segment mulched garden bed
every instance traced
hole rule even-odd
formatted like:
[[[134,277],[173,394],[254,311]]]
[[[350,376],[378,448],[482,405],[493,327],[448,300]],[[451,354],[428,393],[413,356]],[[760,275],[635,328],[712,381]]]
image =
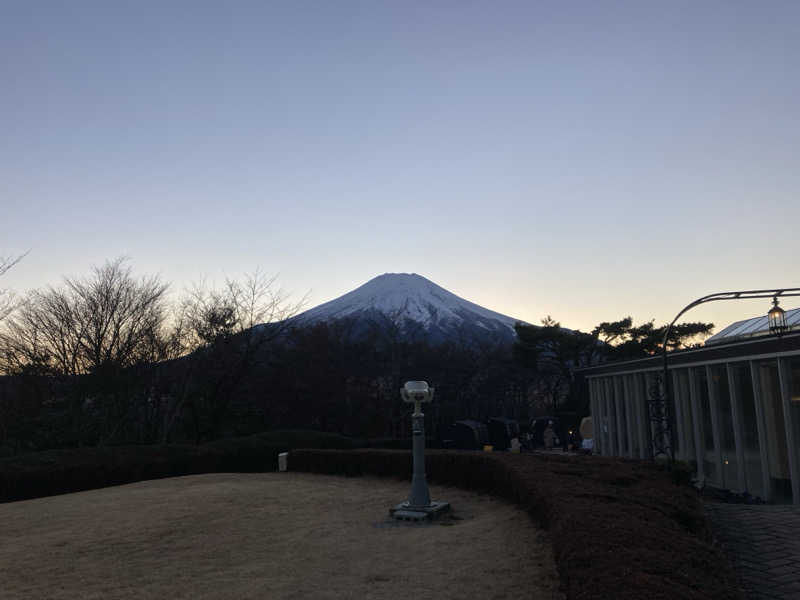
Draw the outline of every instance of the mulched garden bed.
[[[426,471],[430,481],[493,493],[521,505],[551,535],[563,593],[571,600],[606,599],[630,600],[703,599],[743,599],[728,561],[712,543],[710,531],[699,497],[692,487],[676,484],[672,474],[655,464],[639,461],[598,457],[444,451],[430,450],[426,454]],[[410,478],[411,458],[409,451],[369,450],[294,450],[290,455],[290,470],[355,476],[370,475]]]

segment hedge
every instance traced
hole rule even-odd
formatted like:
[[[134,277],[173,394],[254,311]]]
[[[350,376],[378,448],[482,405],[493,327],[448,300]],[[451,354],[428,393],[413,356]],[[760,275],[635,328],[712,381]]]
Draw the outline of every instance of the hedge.
[[[53,450],[9,457],[0,459],[0,503],[130,483],[144,480],[213,472],[263,472],[277,469],[277,454],[296,448],[352,448],[363,443],[338,435],[312,431],[278,431],[237,438],[224,439],[202,445],[143,445],[99,447]]]
[[[563,592],[569,600],[607,599],[698,600],[741,600],[741,595],[727,559],[712,543],[709,526],[696,492],[688,486],[675,484],[671,475],[655,464],[638,461],[597,457],[442,451],[430,450],[426,454],[426,472],[431,482],[490,492],[517,503],[550,532]],[[347,451],[298,450],[290,453],[289,470],[354,476],[366,475],[410,478],[412,460],[409,452],[370,449]]]

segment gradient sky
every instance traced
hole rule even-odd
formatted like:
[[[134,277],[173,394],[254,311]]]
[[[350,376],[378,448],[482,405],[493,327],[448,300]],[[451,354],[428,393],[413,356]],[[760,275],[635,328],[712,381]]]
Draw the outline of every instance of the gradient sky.
[[[669,321],[687,302],[710,292],[800,284],[797,262],[800,218],[800,2],[604,2],[328,2],[0,1],[0,255],[32,251],[0,284],[22,291],[60,281],[61,275],[81,275],[107,259],[126,254],[137,273],[160,273],[177,291],[202,277],[218,281],[261,267],[298,298],[309,291],[309,307],[333,298],[384,272],[415,272],[486,308],[533,322],[550,313],[566,326],[583,329],[630,314],[637,320]],[[687,315],[719,324],[766,312],[768,301],[706,306]]]

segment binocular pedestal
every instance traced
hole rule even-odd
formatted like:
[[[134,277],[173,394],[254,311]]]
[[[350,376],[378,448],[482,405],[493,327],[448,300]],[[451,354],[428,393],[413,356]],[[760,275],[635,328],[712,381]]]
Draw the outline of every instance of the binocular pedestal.
[[[393,518],[401,520],[420,521],[434,518],[440,514],[449,510],[450,506],[448,502],[437,502],[431,501],[425,473],[425,455],[424,416],[421,412],[419,403],[415,403],[415,413],[412,416],[412,440],[413,468],[411,492],[408,501],[402,503],[389,510]]]

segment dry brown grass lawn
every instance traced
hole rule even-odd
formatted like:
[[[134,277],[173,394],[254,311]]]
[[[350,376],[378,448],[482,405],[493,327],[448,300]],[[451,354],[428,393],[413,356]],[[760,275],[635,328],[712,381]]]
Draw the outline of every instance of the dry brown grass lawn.
[[[457,519],[445,518],[431,525],[396,524],[388,519],[388,508],[407,497],[410,483],[384,479],[336,477],[298,473],[212,474],[158,480],[0,505],[0,579],[3,599],[223,598],[308,599],[356,598],[361,599],[440,599],[560,598],[551,547],[546,537],[521,510],[496,498],[452,488],[431,485],[432,498],[450,501]]]

